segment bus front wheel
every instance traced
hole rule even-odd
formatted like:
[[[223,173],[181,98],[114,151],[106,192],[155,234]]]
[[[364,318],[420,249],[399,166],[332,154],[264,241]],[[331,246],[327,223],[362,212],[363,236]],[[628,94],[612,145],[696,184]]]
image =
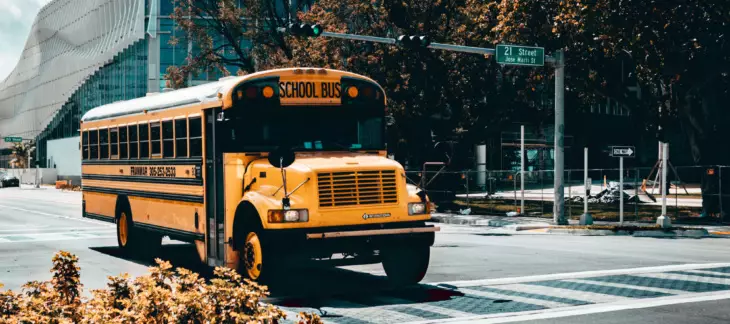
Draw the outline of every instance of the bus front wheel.
[[[424,278],[427,271],[430,259],[430,246],[426,245],[406,246],[395,246],[381,250],[382,260],[383,267],[389,280],[398,286],[416,284]]]

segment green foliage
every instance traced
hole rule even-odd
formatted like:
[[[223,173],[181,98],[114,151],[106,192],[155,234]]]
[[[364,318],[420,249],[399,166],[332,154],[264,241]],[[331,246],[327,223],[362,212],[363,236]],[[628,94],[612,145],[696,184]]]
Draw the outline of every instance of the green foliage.
[[[53,279],[49,282],[32,281],[24,285],[20,294],[10,291],[0,291],[0,323],[210,323],[276,323],[287,316],[274,305],[262,303],[262,299],[268,295],[267,287],[242,278],[235,270],[217,267],[209,284],[196,273],[180,268],[174,270],[169,262],[156,259],[157,266],[150,268],[147,275],[132,279],[126,274],[108,277],[107,289],[92,290],[90,299],[83,298],[77,257],[65,251],[60,251],[53,257]],[[322,323],[316,314],[300,313],[299,324]]]

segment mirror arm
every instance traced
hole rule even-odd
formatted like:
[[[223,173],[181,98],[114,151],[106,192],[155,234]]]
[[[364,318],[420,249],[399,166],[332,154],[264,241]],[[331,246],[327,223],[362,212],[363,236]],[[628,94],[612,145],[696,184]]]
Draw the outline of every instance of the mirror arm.
[[[288,197],[292,195],[301,187],[311,179],[309,178],[307,178],[290,192],[287,196]]]

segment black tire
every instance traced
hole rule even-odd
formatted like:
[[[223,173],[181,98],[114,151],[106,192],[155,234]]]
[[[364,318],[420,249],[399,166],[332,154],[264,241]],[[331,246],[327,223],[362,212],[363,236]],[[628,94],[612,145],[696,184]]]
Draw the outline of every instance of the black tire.
[[[118,209],[116,218],[117,242],[119,247],[128,255],[143,258],[149,258],[158,255],[162,242],[162,235],[146,231],[135,227],[133,222],[131,210],[127,204]],[[126,241],[121,234],[126,225]]]
[[[430,259],[430,246],[421,244],[413,246],[399,246],[381,250],[383,267],[389,280],[397,286],[404,286],[417,284],[425,277],[428,267]]]
[[[267,282],[276,277],[276,274],[280,268],[280,264],[277,261],[276,254],[268,243],[263,233],[263,227],[257,215],[248,215],[248,218],[244,224],[241,238],[237,245],[239,256],[238,272],[245,278],[259,282]],[[256,238],[258,241],[258,247],[254,247]],[[252,270],[253,266],[258,270]],[[256,255],[258,252],[258,259]]]

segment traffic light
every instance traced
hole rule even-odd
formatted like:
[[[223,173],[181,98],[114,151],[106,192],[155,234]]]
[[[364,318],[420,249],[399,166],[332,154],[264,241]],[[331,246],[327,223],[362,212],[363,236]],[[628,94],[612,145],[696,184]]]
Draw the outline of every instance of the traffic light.
[[[416,48],[420,47],[425,48],[429,46],[431,42],[428,36],[404,35],[399,35],[396,40],[396,44],[402,47],[409,48]]]
[[[306,23],[300,24],[296,24],[290,23],[288,27],[288,31],[292,36],[303,37],[317,37],[321,35],[324,29],[318,24],[311,25]]]

